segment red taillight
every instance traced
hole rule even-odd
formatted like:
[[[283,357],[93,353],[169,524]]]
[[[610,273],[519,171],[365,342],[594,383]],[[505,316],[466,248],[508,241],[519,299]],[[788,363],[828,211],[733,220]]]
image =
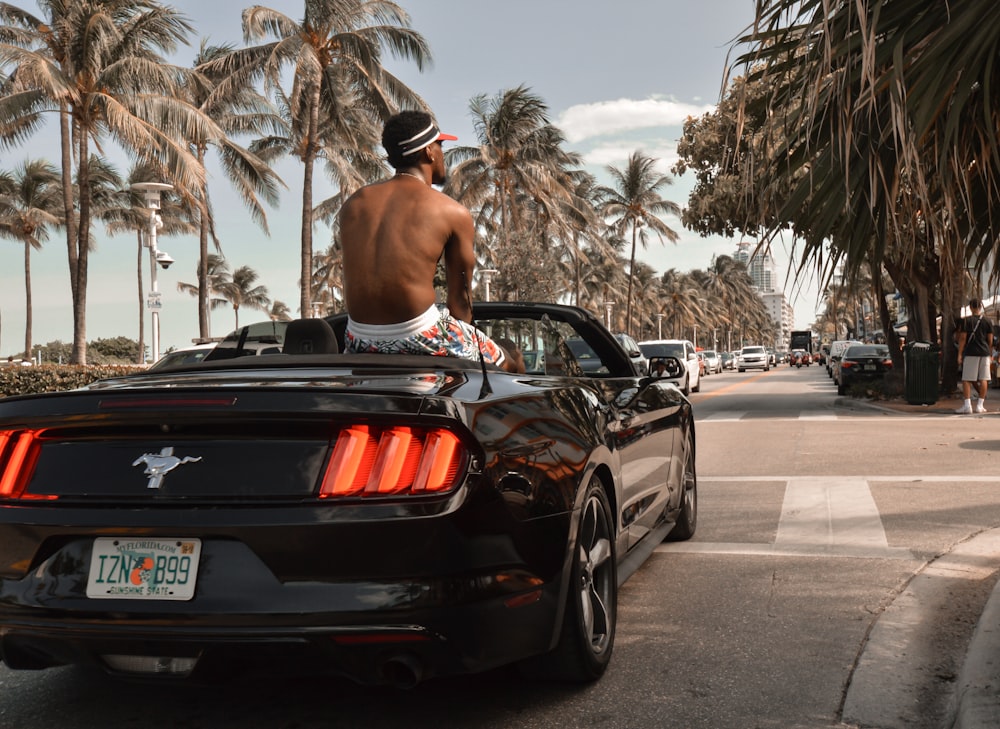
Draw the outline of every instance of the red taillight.
[[[40,451],[40,446],[38,438],[39,431],[23,430],[19,431],[0,431],[0,499],[42,498],[54,500],[55,496],[32,497],[24,493],[33,473]]]
[[[364,424],[341,429],[319,491],[320,498],[355,496],[410,495],[447,492],[457,484],[465,453],[457,436],[448,430],[440,429],[425,430],[407,427],[379,428]]]

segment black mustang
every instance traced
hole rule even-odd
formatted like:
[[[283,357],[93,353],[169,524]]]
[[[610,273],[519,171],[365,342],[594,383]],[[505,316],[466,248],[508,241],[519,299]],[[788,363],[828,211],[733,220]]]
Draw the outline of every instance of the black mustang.
[[[515,662],[526,674],[575,681],[595,680],[607,667],[614,644],[618,587],[664,539],[689,539],[696,527],[695,435],[691,404],[674,386],[637,372],[615,338],[588,311],[554,304],[476,304],[476,324],[494,337],[511,339],[524,354],[528,373],[515,376],[488,365],[445,357],[339,354],[345,317],[244,326],[201,362],[97,383],[82,390],[0,400],[0,658],[13,669],[88,662],[120,676],[208,677],[238,667],[317,667],[361,682],[411,686],[431,676],[476,672]],[[280,345],[282,353],[252,356],[265,342]]]

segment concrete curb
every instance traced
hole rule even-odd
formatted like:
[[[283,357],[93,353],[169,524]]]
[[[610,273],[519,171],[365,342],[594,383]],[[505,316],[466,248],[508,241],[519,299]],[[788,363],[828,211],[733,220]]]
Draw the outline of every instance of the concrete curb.
[[[912,727],[933,725],[963,729],[996,729],[1000,722],[1000,587],[991,592],[965,654],[957,661],[960,678],[946,704],[941,705],[937,717],[927,716],[923,698],[941,687],[935,678],[941,657],[935,645],[938,619],[952,597],[952,587],[961,582],[990,579],[1000,566],[1000,528],[988,530],[956,545],[952,551],[927,563],[876,620],[849,682],[842,709],[842,720],[847,724],[884,729],[908,729]]]
[[[953,729],[994,729],[1000,726],[1000,583],[991,594],[977,624],[959,674],[956,691]]]

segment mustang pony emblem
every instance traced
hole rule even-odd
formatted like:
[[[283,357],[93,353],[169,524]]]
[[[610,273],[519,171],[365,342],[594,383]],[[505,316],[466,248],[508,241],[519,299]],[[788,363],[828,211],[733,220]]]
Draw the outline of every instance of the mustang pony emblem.
[[[146,487],[152,489],[158,489],[162,484],[165,475],[180,465],[201,461],[203,457],[193,457],[187,456],[180,458],[173,455],[174,447],[164,447],[159,454],[147,453],[136,459],[132,465],[137,466],[141,464],[145,464],[144,474],[150,476]]]

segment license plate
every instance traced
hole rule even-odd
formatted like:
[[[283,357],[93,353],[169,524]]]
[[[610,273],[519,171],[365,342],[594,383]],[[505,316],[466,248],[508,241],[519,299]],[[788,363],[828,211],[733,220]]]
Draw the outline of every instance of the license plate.
[[[877,369],[877,365],[873,364],[868,364],[864,365],[864,370],[869,371],[873,371]]]
[[[194,594],[201,548],[201,539],[139,538],[96,538],[94,542],[86,593],[89,598],[106,599],[191,600]]]

